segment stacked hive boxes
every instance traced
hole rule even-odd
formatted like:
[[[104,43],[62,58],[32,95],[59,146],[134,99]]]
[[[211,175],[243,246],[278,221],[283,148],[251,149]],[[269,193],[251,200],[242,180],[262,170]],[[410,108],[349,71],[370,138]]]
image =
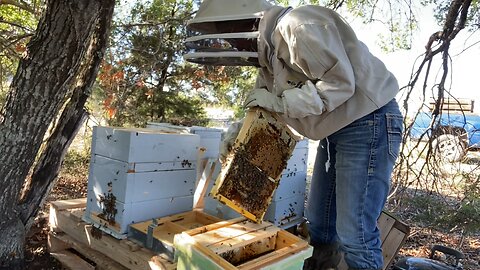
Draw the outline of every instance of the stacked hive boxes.
[[[104,231],[118,238],[125,238],[129,224],[135,223],[155,218],[192,210],[192,206],[196,175],[196,157],[200,141],[200,136],[192,134],[167,133],[150,129],[135,129],[104,127],[94,127],[92,141],[92,153],[88,183],[87,205],[84,220],[95,225]]]
[[[306,137],[297,143],[291,157],[288,161],[286,169],[283,171],[279,185],[272,198],[271,203],[263,219],[271,222],[276,226],[287,228],[302,222],[304,219],[304,207],[306,184],[308,153],[308,148],[309,140]],[[219,146],[221,142],[221,134],[222,130],[218,129],[202,127],[180,127],[162,123],[148,123],[147,128],[187,132],[200,135],[200,147],[206,147],[206,152],[203,158],[218,158],[219,152]],[[214,183],[220,172],[220,166],[216,166],[204,200],[204,211],[209,214],[216,216],[223,219],[232,219],[240,216],[237,212],[208,195]]]

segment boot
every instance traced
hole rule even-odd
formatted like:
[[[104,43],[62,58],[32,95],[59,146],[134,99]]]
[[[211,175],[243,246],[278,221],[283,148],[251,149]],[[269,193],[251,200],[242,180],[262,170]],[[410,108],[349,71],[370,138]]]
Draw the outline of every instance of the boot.
[[[326,244],[324,245],[313,245],[314,248],[312,257],[306,259],[304,265],[303,270],[336,270],[339,263],[341,259],[341,254],[339,250],[339,244]]]

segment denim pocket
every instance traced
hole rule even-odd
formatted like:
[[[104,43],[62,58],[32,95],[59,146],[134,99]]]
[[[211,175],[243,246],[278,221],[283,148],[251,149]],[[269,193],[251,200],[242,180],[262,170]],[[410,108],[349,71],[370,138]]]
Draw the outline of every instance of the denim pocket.
[[[402,140],[403,122],[403,118],[401,114],[386,113],[386,122],[388,141],[389,153],[392,157],[396,160],[399,154],[400,145]]]

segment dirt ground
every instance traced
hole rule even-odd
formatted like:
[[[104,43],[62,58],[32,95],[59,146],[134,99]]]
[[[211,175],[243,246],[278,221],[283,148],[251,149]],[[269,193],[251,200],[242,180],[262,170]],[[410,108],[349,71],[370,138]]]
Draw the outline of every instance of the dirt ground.
[[[396,259],[406,256],[424,257],[428,257],[430,247],[435,244],[440,244],[459,249],[465,254],[466,258],[463,262],[464,270],[476,270],[480,269],[480,232],[473,236],[463,237],[458,231],[445,232],[417,224],[412,220],[412,209],[405,209],[394,212],[400,219],[411,227],[411,233],[408,239],[401,249]],[[48,221],[48,203],[41,212],[27,239],[26,248],[27,269],[37,270],[63,269],[60,263],[53,258],[49,253],[47,247]],[[49,196],[48,201],[86,197],[87,169],[67,172],[62,172],[56,185]]]

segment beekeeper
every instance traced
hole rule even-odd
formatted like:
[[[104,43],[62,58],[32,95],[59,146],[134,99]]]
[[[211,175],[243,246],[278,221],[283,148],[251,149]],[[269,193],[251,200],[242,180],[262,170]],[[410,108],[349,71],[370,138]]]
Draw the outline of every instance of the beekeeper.
[[[399,90],[395,77],[378,58],[371,54],[365,44],[358,40],[353,30],[338,13],[320,6],[282,7],[266,0],[203,0],[194,18],[188,22],[188,28],[197,34],[185,40],[190,52],[184,56],[186,60],[196,63],[210,65],[243,65],[258,66],[259,72],[255,88],[249,93],[244,105],[248,107],[260,106],[267,110],[278,113],[287,124],[303,135],[314,140],[320,140],[314,168],[306,212],[311,243],[314,248],[313,256],[305,262],[304,269],[335,269],[343,251],[345,260],[350,269],[381,269],[383,265],[380,235],[377,222],[385,203],[389,190],[391,173],[398,154],[402,133],[402,116],[394,98]],[[238,132],[239,123],[230,128],[223,150],[229,147]]]

